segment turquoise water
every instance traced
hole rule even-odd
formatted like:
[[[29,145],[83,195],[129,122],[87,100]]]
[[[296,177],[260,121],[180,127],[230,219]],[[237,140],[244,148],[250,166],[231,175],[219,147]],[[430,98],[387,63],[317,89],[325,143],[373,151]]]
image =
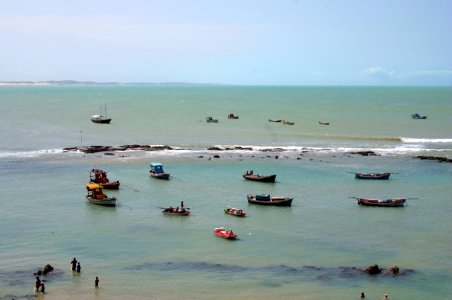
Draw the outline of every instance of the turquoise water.
[[[1,101],[5,109],[1,111],[0,188],[2,192],[0,227],[0,299],[34,299],[34,272],[50,262],[57,270],[47,278],[45,299],[356,299],[363,290],[367,299],[380,299],[385,292],[393,299],[449,299],[452,268],[450,252],[452,172],[450,164],[412,159],[413,153],[446,156],[451,152],[450,135],[452,90],[447,88],[335,88],[255,87],[4,87],[0,88]],[[114,209],[90,205],[84,198],[88,171],[94,167],[107,169],[110,179],[122,181],[121,190],[106,193],[118,197],[120,205]],[[63,147],[86,145],[119,145],[128,144],[166,144],[188,150],[153,152],[118,152],[113,157],[101,154],[61,153]],[[251,206],[246,203],[246,194],[265,193],[295,197],[291,208]],[[407,196],[407,207],[393,209],[358,206],[350,196],[383,198]],[[352,268],[364,268],[373,263],[386,268],[397,264],[406,274],[394,277],[388,275],[368,276]],[[286,149],[282,152],[240,151],[207,151],[211,145],[248,145]],[[354,179],[353,171],[396,171],[388,181],[362,181]],[[172,175],[171,181],[160,181],[148,177],[149,161],[161,161]],[[240,174],[252,169],[261,174],[278,174],[275,185],[244,181]],[[163,216],[160,207],[177,206],[181,200],[193,211],[189,218]],[[101,103],[106,103],[113,121],[110,126],[91,124],[88,117],[98,112]],[[239,235],[239,241],[227,241],[215,237],[211,230],[219,226],[227,226]],[[228,206],[243,208],[248,214],[247,218],[235,218],[222,212]],[[82,275],[72,275],[69,263],[75,256],[82,264]],[[356,149],[371,149],[382,155],[366,157],[347,153]],[[295,126],[267,122],[269,118],[294,120]],[[411,120],[408,115],[417,111],[428,116],[428,120]],[[219,124],[208,124],[203,121],[207,114],[219,118]],[[241,115],[239,120],[226,120],[230,112]],[[93,288],[96,275],[101,279],[99,290]],[[331,121],[330,127],[317,125],[320,120]]]

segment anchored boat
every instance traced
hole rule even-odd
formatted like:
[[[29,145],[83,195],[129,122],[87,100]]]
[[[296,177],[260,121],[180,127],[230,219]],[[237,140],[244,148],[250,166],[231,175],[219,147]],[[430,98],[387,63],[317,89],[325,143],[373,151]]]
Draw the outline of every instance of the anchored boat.
[[[109,197],[103,193],[103,188],[101,185],[94,183],[90,183],[86,185],[86,186],[88,193],[85,197],[89,202],[97,205],[108,206],[116,206],[117,201],[116,197]]]

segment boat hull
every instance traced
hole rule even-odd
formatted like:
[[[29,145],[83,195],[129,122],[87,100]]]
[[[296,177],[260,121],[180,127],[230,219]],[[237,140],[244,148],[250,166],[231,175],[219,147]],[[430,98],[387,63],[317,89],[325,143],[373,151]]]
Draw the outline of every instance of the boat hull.
[[[115,197],[109,198],[98,199],[94,199],[88,196],[85,197],[90,203],[102,206],[107,206],[112,207],[116,206],[117,199]]]
[[[150,172],[150,176],[157,179],[169,180],[170,174],[168,173],[160,173],[158,174]]]
[[[162,211],[163,214],[171,216],[189,216],[191,212],[188,210],[181,211],[175,212],[167,211],[166,210]]]
[[[355,173],[355,178],[358,179],[369,179],[382,180],[386,180],[390,178],[391,173]]]
[[[368,206],[390,207],[403,207],[407,199],[403,198],[397,198],[381,200],[382,199],[374,199],[360,198],[356,198],[358,202],[359,205]]]
[[[247,174],[243,174],[242,177],[246,179],[251,181],[266,182],[275,182],[276,176],[276,174],[267,176],[263,176]]]
[[[293,198],[285,197],[272,197],[268,200],[258,200],[255,195],[247,195],[248,203],[253,204],[268,206],[291,206]]]
[[[112,119],[111,118],[101,119],[96,118],[92,118],[91,120],[93,123],[104,124],[108,124],[110,123]]]

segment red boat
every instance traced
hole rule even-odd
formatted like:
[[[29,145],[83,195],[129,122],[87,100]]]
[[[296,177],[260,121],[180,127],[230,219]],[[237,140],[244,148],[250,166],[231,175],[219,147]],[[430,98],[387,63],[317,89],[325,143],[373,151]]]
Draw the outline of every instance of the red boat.
[[[236,239],[237,236],[232,230],[228,230],[223,227],[219,227],[214,229],[214,233],[218,236],[227,239]]]
[[[357,199],[359,205],[370,206],[392,207],[403,207],[406,201],[406,198],[400,198],[380,199],[371,199],[365,198],[351,197]]]
[[[235,216],[241,217],[245,217],[246,216],[246,212],[240,209],[232,208],[226,208],[224,209],[225,213]]]
[[[120,185],[120,181],[110,182],[105,171],[100,169],[92,169],[90,172],[90,183],[96,183],[100,185],[105,189],[109,189],[118,190]]]

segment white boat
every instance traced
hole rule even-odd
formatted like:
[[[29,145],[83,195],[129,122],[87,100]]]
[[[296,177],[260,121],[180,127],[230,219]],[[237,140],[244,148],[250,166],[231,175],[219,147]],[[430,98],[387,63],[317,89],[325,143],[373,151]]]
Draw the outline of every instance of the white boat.
[[[100,114],[93,115],[91,118],[91,121],[95,123],[108,124],[111,122],[111,118],[108,118],[107,115],[106,104],[105,106],[104,113],[105,115],[102,114],[102,108],[101,106],[100,113]]]

